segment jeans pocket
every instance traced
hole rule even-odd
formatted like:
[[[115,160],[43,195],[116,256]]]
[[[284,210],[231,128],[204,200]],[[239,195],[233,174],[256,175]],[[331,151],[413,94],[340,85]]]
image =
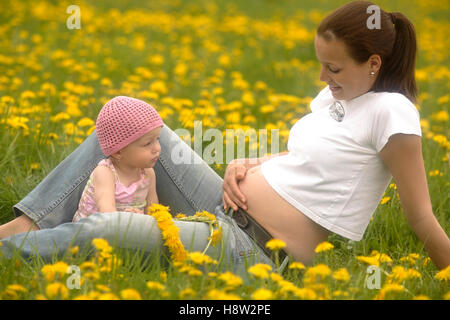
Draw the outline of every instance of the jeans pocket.
[[[236,246],[234,250],[233,258],[235,263],[248,265],[249,266],[260,262],[265,263],[270,262],[270,260],[263,251],[253,239],[238,226],[234,220],[232,220],[233,229],[232,229],[235,234],[236,242]]]

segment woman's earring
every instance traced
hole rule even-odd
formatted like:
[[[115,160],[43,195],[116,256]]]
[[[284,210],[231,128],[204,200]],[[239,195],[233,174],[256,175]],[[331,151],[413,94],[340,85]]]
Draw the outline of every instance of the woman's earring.
[[[376,75],[375,74],[375,72],[371,71],[370,74],[372,76]]]

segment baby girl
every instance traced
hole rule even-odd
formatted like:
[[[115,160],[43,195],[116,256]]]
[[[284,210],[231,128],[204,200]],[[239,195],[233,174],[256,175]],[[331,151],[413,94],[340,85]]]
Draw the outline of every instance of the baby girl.
[[[107,158],[100,161],[92,173],[85,187],[79,203],[79,207],[74,216],[73,222],[97,212],[104,212],[127,211],[145,214],[150,205],[158,202],[155,173],[153,168],[161,152],[159,141],[160,133],[164,124],[160,116],[153,107],[141,100],[123,96],[118,96],[107,102],[99,113],[96,124],[96,130],[101,149]]]

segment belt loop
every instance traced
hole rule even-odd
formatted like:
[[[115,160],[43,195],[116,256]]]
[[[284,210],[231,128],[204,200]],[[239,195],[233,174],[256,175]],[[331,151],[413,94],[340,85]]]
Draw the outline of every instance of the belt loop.
[[[230,207],[228,207],[225,211],[225,215],[231,216],[229,217],[232,218],[233,218],[234,212],[234,210]]]

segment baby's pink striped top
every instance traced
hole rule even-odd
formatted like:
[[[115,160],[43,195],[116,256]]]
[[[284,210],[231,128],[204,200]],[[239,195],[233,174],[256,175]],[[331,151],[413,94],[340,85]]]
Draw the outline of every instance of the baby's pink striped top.
[[[129,186],[128,187],[121,183],[114,166],[110,158],[102,159],[98,164],[98,166],[107,166],[113,171],[115,178],[115,202],[117,211],[125,211],[126,208],[133,208],[138,209],[144,212],[146,204],[146,200],[149,189],[150,182],[148,178],[146,178],[144,169],[142,169],[140,179]],[[93,182],[93,178],[91,174],[82,194],[79,204],[78,210],[76,212],[73,219],[74,222],[78,221],[80,218],[84,218],[98,211],[95,200],[95,187]]]

